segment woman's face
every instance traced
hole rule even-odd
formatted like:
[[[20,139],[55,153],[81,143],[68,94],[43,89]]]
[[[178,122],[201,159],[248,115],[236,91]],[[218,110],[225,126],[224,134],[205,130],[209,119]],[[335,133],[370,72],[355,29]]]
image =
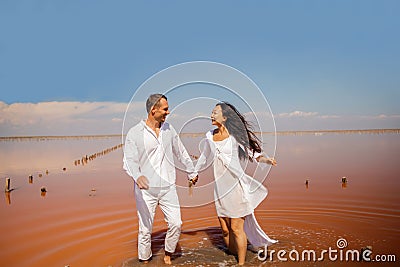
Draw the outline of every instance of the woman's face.
[[[222,109],[220,105],[216,105],[218,106],[215,106],[211,114],[211,117],[212,125],[216,125],[217,126],[225,124],[226,120],[226,117],[223,116]]]

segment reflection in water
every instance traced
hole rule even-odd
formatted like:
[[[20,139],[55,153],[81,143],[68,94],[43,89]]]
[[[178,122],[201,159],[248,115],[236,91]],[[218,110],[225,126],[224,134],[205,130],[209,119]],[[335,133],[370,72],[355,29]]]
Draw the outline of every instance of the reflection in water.
[[[342,177],[341,182],[342,184],[342,188],[346,188],[347,186],[347,180],[348,182],[347,177]]]
[[[96,192],[97,190],[93,188],[89,194],[89,196],[96,196]]]
[[[46,196],[47,191],[46,187],[41,187],[40,192],[41,190],[41,196],[44,197]]]
[[[68,162],[74,162],[76,157],[86,151],[101,151],[88,154],[91,156],[85,156],[85,160],[92,160],[100,156],[104,156],[117,149],[122,148],[122,144],[114,145],[120,142],[121,136],[84,136],[82,137],[25,137],[27,138],[18,137],[12,138],[0,137],[0,175],[11,176],[10,174],[22,174],[26,175],[33,174],[39,175],[45,171],[46,175],[49,175],[50,171],[58,172],[60,170],[66,171],[69,166]]]
[[[11,205],[11,192],[5,192],[5,196],[6,202],[8,205]]]

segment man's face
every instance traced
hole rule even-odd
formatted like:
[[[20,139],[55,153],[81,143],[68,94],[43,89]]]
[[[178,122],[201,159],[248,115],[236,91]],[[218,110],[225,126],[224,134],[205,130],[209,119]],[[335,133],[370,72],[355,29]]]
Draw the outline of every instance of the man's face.
[[[153,115],[156,121],[160,122],[165,122],[166,118],[167,115],[170,114],[169,110],[168,101],[163,98],[161,98],[157,106],[156,104],[153,109]]]

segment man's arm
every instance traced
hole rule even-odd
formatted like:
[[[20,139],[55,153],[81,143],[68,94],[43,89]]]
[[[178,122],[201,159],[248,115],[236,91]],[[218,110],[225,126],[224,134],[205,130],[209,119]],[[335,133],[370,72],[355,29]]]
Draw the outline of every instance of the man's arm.
[[[193,179],[198,176],[198,174],[195,170],[193,163],[186,149],[180,139],[178,135],[172,127],[173,134],[173,138],[172,149],[174,154],[179,161],[185,166],[185,170],[188,174],[188,179],[197,181],[197,179]]]
[[[127,136],[125,141],[124,150],[123,167],[129,176],[131,176],[141,189],[147,189],[148,187],[148,181],[146,177],[142,175],[140,171],[139,160],[139,153],[138,148],[135,141],[131,138],[131,133],[129,132]]]

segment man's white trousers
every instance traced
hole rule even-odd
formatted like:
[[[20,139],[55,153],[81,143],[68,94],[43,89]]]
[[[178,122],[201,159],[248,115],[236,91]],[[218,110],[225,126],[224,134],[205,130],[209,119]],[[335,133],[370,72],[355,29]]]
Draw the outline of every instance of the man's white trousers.
[[[165,221],[167,222],[168,228],[165,240],[165,251],[170,253],[174,252],[180,236],[182,223],[181,218],[180,207],[175,185],[159,188],[149,188],[148,190],[140,189],[135,183],[135,195],[139,226],[138,239],[138,256],[140,260],[147,260],[152,256],[151,243],[151,237],[156,207],[158,204],[164,214]]]

